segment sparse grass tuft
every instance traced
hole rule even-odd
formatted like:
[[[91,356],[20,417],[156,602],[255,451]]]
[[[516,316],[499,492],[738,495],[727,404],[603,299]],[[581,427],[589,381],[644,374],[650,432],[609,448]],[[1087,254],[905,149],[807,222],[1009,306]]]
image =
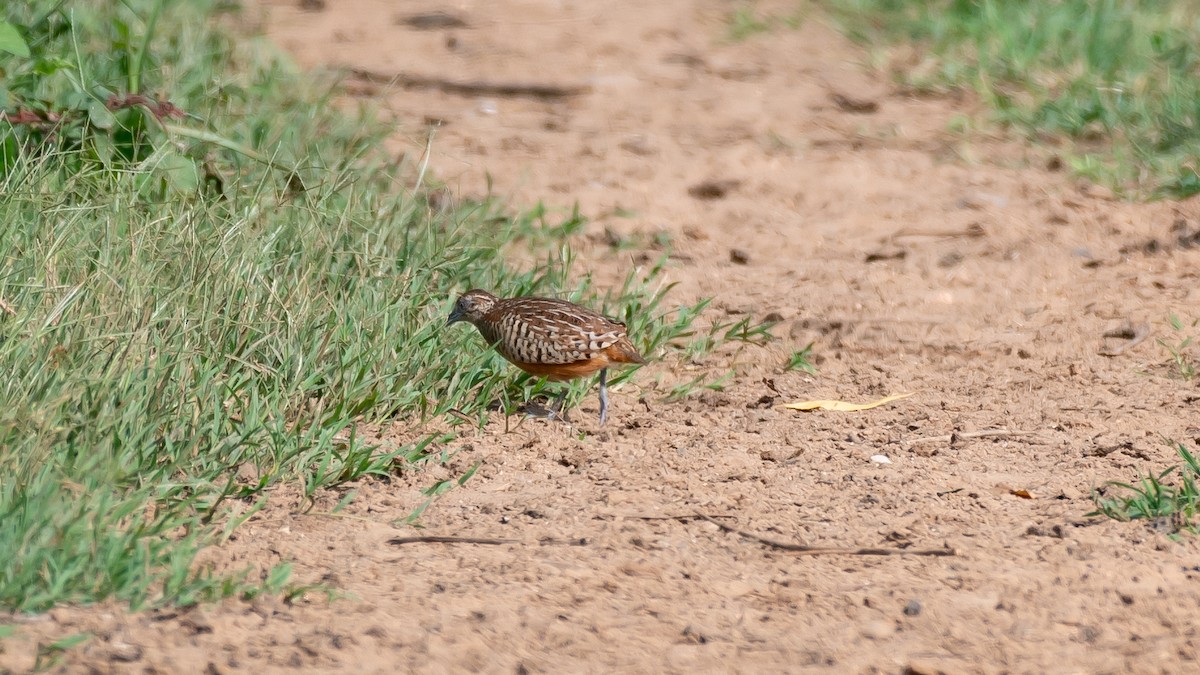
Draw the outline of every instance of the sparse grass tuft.
[[[745,40],[754,35],[770,30],[771,24],[767,19],[760,17],[753,6],[749,4],[743,4],[734,9],[730,16],[729,25],[729,38],[736,42]]]
[[[731,378],[731,373],[725,373],[715,377],[705,374],[699,375],[689,381],[676,385],[669,390],[663,400],[667,402],[673,402],[683,400],[701,390],[722,391]]]
[[[1157,343],[1169,352],[1171,356],[1176,375],[1183,380],[1192,381],[1197,375],[1199,366],[1196,356],[1192,354],[1192,346],[1196,337],[1189,332],[1196,329],[1199,320],[1193,320],[1190,324],[1186,323],[1175,314],[1171,314],[1167,320],[1174,334],[1171,339],[1158,339]]]
[[[72,634],[46,644],[38,644],[33,671],[42,672],[61,665],[64,653],[87,642],[93,638],[94,634],[84,633]]]
[[[1177,451],[1183,460],[1183,464],[1173,466],[1157,474],[1148,474],[1135,485],[1121,482],[1107,482],[1104,488],[1094,491],[1092,497],[1097,509],[1087,516],[1104,516],[1122,522],[1142,519],[1151,521],[1154,526],[1173,534],[1182,531],[1193,533],[1198,532],[1196,520],[1197,509],[1200,504],[1200,490],[1197,486],[1197,480],[1200,476],[1200,465],[1195,457],[1183,444],[1175,443]],[[1108,496],[1113,491],[1120,492],[1115,496]],[[1175,480],[1168,482],[1174,474]]]
[[[810,343],[802,349],[793,352],[784,366],[785,371],[792,371],[797,370],[812,374],[816,373],[816,367],[812,364],[813,352],[813,343]]]
[[[784,15],[778,15],[760,12],[753,2],[748,1],[740,4],[729,14],[728,37],[730,41],[737,42],[744,41],[756,35],[774,30],[780,27],[791,29],[798,29],[807,17],[807,8],[802,6],[797,8],[794,12]]]
[[[871,45],[910,40],[925,49],[924,62],[902,66],[900,77],[906,85],[926,90],[968,86],[981,94],[997,120],[1043,140],[1047,135],[1068,140],[1073,170],[1134,197],[1185,197],[1200,192],[1200,176],[1195,159],[1200,153],[1200,22],[1194,3],[1183,0],[1065,0],[1057,2],[1014,2],[1003,0],[833,0],[830,7],[852,36]]]

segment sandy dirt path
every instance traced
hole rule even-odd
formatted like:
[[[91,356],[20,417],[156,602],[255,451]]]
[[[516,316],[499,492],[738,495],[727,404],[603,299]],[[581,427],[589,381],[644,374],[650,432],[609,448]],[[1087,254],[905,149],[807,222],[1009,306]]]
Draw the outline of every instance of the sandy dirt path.
[[[343,517],[319,516],[341,497],[332,493],[307,516],[286,488],[211,558],[227,566],[294,561],[296,579],[332,587],[345,597],[235,602],[188,611],[129,615],[118,608],[60,609],[28,624],[27,640],[3,656],[18,668],[38,638],[87,629],[97,636],[66,658],[71,672],[645,672],[1028,673],[1183,672],[1195,669],[1200,611],[1200,549],[1145,526],[1087,519],[1092,487],[1175,462],[1164,436],[1200,447],[1199,387],[1169,376],[1167,315],[1200,315],[1200,250],[1175,244],[1200,227],[1196,202],[1125,205],[1055,169],[1054,151],[996,137],[950,133],[952,119],[976,114],[968,98],[913,98],[862,66],[867,57],[809,7],[799,21],[734,43],[728,37],[730,3],[533,0],[446,3],[331,0],[315,12],[289,1],[269,3],[268,33],[307,68],[349,67],[377,74],[377,82],[351,81],[353,95],[377,98],[395,118],[394,152],[419,155],[436,123],[429,168],[457,196],[501,195],[519,210],[541,201],[565,214],[576,201],[589,222],[578,242],[586,268],[604,282],[659,254],[647,242],[670,239],[679,301],[712,296],[714,316],[781,319],[771,347],[727,349],[699,363],[658,362],[614,394],[610,426],[580,440],[537,420],[507,432],[499,419],[435,472],[363,484]],[[954,556],[807,555],[771,547],[723,529],[713,522],[775,540],[827,547],[954,550]],[[866,400],[901,391],[914,396],[870,412],[802,414],[772,407],[792,399]],[[420,532],[391,525],[421,503],[420,489],[480,462],[475,478],[428,509]],[[387,84],[400,75],[406,83],[518,83],[583,89],[560,97]],[[684,379],[734,369],[728,388],[664,404],[665,388]],[[1117,356],[1105,356],[1103,334],[1126,323],[1149,325],[1151,338]],[[788,353],[812,341],[820,362],[816,376],[783,370]],[[513,539],[502,545],[387,542],[415,534]],[[415,28],[404,19],[437,10],[464,21],[463,27]],[[759,3],[760,13],[793,16],[792,3]],[[591,421],[597,406],[592,394],[576,416]],[[609,245],[621,238],[644,243],[632,250]],[[399,428],[377,430],[384,440],[404,437]]]

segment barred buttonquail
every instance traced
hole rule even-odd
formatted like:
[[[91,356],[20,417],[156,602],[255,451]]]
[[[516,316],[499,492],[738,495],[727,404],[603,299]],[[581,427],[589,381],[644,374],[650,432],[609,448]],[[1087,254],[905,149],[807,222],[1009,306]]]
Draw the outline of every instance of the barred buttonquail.
[[[484,290],[473,289],[459,297],[446,325],[465,320],[476,327],[484,338],[506,359],[526,372],[555,381],[566,381],[600,372],[600,425],[606,422],[608,402],[606,387],[606,370],[612,364],[644,364],[644,360],[628,338],[625,325],[578,305],[558,299],[527,297],[501,299]],[[560,407],[566,392],[559,399]]]

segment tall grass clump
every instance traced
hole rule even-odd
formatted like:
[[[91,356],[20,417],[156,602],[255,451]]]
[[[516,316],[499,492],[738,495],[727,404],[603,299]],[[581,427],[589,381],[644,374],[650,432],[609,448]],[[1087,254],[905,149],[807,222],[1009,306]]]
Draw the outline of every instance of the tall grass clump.
[[[385,125],[332,105],[329,86],[300,75],[252,36],[223,33],[218,18],[237,9],[220,0],[82,0],[6,3],[0,15],[0,360],[0,606],[24,611],[113,597],[133,605],[182,604],[279,588],[287,569],[254,579],[197,568],[195,554],[238,524],[230,503],[259,503],[265,488],[282,480],[298,483],[308,492],[366,475],[383,474],[425,459],[447,437],[419,434],[420,422],[446,414],[477,415],[493,399],[525,393],[493,354],[483,358],[468,332],[441,330],[452,297],[472,285],[504,293],[543,292],[594,302],[634,321],[648,351],[688,333],[696,308],[677,313],[665,306],[655,267],[604,298],[574,279],[564,238],[582,221],[509,216],[490,202],[435,207],[381,149]],[[412,423],[413,444],[384,451],[355,432],[357,423],[387,420]],[[552,252],[531,269],[513,270],[500,251],[524,243]]]
[[[908,40],[923,47],[924,62],[902,66],[901,79],[920,90],[968,86],[979,93],[999,120],[1042,140],[1056,137],[1068,140],[1073,168],[1081,174],[1109,184],[1132,197],[1184,197],[1200,192],[1196,161],[1200,148],[1200,15],[1190,0],[1061,0],[1050,2],[1020,0],[833,0],[829,6],[851,35],[871,45]]]

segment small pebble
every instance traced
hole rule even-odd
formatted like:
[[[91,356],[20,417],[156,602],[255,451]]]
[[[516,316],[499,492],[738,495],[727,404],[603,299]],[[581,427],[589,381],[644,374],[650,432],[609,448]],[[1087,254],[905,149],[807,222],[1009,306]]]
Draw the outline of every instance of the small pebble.
[[[892,464],[891,460],[885,455],[874,455],[870,457],[871,461],[878,464]]]
[[[110,658],[115,661],[130,663],[135,662],[141,659],[143,655],[143,651],[141,647],[137,645],[120,641],[116,641],[112,643],[110,650]]]
[[[895,632],[895,628],[892,624],[885,621],[871,621],[862,627],[861,632],[863,636],[873,640],[881,640],[889,637]]]
[[[922,610],[922,605],[918,599],[912,599],[904,606],[903,613],[907,616],[916,616],[920,614]]]

